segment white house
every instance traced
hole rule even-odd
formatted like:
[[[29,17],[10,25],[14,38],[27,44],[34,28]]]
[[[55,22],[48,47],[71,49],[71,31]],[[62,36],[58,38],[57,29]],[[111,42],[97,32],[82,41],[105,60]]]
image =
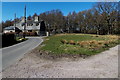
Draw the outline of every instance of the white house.
[[[26,20],[26,24],[25,23],[25,18],[23,17],[19,22],[18,20],[15,24],[14,22],[14,26],[12,26],[4,28],[4,33],[11,32],[16,32],[17,30],[20,31],[24,32],[24,27],[26,31],[29,32],[33,32],[33,31],[37,33],[38,35],[45,34],[46,33],[46,29],[44,21],[40,20],[42,21],[40,21],[38,16],[35,16],[34,18],[30,20]],[[25,26],[26,25],[26,29]]]
[[[4,29],[3,33],[14,32],[16,31],[14,30],[19,31],[21,30],[19,28],[12,26],[11,26],[4,28]]]
[[[35,31],[36,32],[39,34],[40,28],[40,22],[42,21],[39,21],[39,17],[37,16],[35,16],[34,19],[30,20],[26,20],[26,31],[29,32]],[[23,31],[24,32],[25,18],[24,17],[18,22],[16,22],[16,27]],[[15,24],[14,25],[15,27]]]

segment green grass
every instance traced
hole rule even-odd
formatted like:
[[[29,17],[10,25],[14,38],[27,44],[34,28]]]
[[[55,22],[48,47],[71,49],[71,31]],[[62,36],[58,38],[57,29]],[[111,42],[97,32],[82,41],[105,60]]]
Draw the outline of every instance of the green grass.
[[[59,34],[61,35],[56,35],[48,37],[46,37],[44,42],[41,44],[43,44],[45,45],[39,48],[42,50],[47,51],[51,53],[52,54],[78,54],[89,55],[93,55],[97,53],[99,53],[107,49],[109,49],[109,48],[114,46],[120,43],[120,40],[119,43],[117,39],[115,39],[115,41],[109,44],[106,45],[108,46],[105,45],[99,48],[95,49],[90,49],[87,47],[82,47],[79,45],[64,44],[60,41],[63,39],[68,40],[66,41],[73,40],[74,40],[76,44],[77,41],[89,41],[93,40],[100,41],[106,41],[111,40],[111,36],[113,35],[101,36],[94,35],[88,34]],[[98,45],[93,45],[96,46]]]

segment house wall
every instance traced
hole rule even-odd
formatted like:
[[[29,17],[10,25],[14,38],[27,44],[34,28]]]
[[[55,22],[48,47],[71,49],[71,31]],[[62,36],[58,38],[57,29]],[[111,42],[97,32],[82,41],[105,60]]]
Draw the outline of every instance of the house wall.
[[[3,33],[14,32],[16,31],[14,30],[4,30]]]
[[[28,21],[28,25],[26,22],[26,30],[27,32],[32,30],[33,31],[37,32],[38,36],[40,32],[40,27],[41,23],[39,21],[39,17],[37,15],[32,22],[30,21],[28,19],[27,23]],[[16,22],[16,27],[23,31],[24,33],[24,26],[21,24],[24,24],[24,16],[21,21],[17,23]],[[32,25],[29,25],[30,22],[31,22]]]

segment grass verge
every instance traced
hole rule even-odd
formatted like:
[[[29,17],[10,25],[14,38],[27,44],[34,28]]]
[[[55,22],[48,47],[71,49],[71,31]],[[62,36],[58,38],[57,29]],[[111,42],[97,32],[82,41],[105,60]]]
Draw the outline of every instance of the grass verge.
[[[114,46],[115,46],[120,43],[120,38],[116,35],[100,35],[84,34],[57,34],[59,35],[55,35],[48,37],[46,37],[44,42],[42,44],[39,49],[43,51],[45,51],[51,54],[58,55],[65,55],[63,54],[72,55],[83,55],[88,56],[96,54],[106,50]]]

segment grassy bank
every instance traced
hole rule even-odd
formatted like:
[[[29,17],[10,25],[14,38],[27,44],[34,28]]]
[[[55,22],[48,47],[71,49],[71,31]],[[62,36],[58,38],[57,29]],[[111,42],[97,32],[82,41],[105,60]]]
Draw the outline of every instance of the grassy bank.
[[[46,37],[44,43],[43,41],[43,45],[40,48],[40,50],[46,51],[52,54],[76,54],[87,55],[87,56],[96,54],[108,49],[111,47],[112,47],[120,43],[120,39],[119,41],[118,36],[114,35],[100,35],[84,34],[57,34],[59,35],[49,36],[51,37]]]

